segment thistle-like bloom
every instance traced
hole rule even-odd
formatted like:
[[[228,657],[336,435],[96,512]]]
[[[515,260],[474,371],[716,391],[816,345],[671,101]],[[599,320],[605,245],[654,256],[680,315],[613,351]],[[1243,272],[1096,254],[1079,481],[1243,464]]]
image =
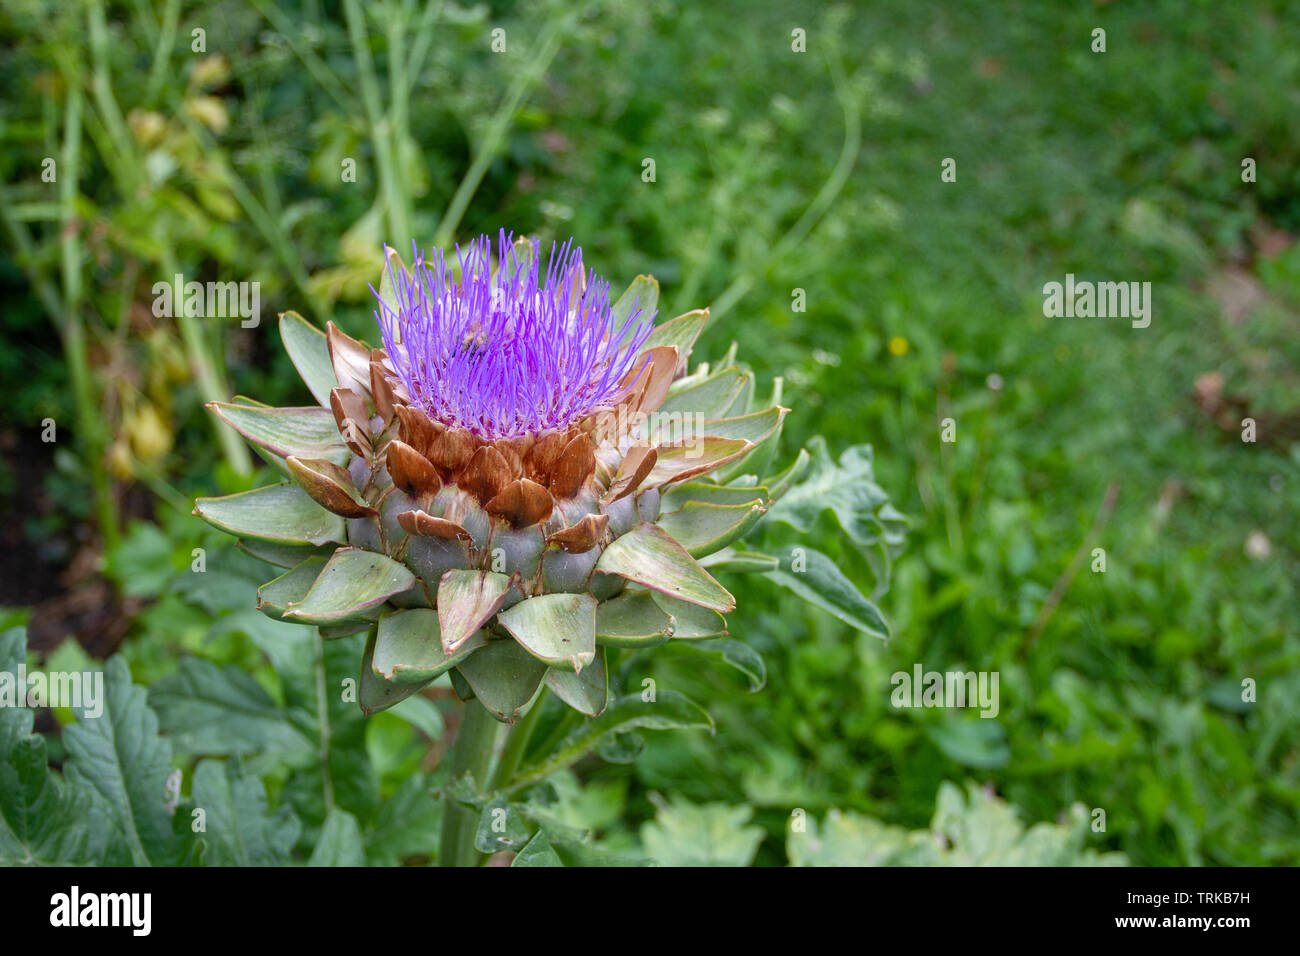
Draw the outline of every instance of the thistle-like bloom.
[[[259,607],[278,619],[317,626],[331,636],[369,629],[358,694],[367,712],[387,708],[449,670],[461,696],[475,695],[494,716],[513,721],[545,686],[586,715],[600,714],[608,698],[604,646],[635,647],[722,635],[735,598],[698,562],[745,536],[802,465],[768,476],[768,466],[786,408],[755,398],[752,376],[725,362],[686,374],[688,357],[708,315],[700,309],[652,326],[659,286],[643,275],[612,305],[608,284],[586,273],[576,245],[553,248],[543,276],[536,244],[501,234],[493,274],[490,238],[475,239],[451,269],[439,251],[408,266],[389,249],[376,314],[385,348],[373,349],[329,323],[323,336],[295,314],[281,317],[284,344],[322,407],[278,409],[222,402],[213,409],[281,465],[290,482],[198,504],[199,515],[240,537],[248,550],[291,569],[259,591]]]
[[[483,440],[515,438],[551,429],[563,431],[584,415],[611,407],[626,388],[626,380],[653,328],[654,316],[637,303],[616,328],[607,281],[584,273],[581,249],[570,241],[550,253],[544,283],[539,286],[540,258],[537,243],[517,245],[503,229],[498,238],[498,271],[492,272],[490,237],[483,235],[470,244],[468,254],[458,247],[459,279],[450,274],[441,250],[435,250],[431,263],[416,249],[412,271],[387,265],[392,303],[375,291],[381,307],[375,314],[391,364],[413,403],[433,421],[451,428],[464,428]]]

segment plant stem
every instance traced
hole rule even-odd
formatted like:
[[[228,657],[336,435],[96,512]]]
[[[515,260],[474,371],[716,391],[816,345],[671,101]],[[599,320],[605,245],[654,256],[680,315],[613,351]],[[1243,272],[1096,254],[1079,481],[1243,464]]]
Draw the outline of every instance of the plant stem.
[[[541,691],[529,709],[507,733],[504,747],[492,777],[490,790],[502,789],[508,785],[518,769],[530,742],[544,707],[546,688],[543,684]]]
[[[104,465],[104,426],[98,414],[91,374],[87,340],[81,314],[82,303],[81,258],[76,208],[80,167],[80,147],[83,99],[79,78],[74,77],[69,84],[64,131],[62,178],[59,182],[61,212],[60,237],[64,315],[55,317],[55,324],[61,333],[71,381],[82,448],[86,457],[99,529],[106,547],[112,548],[118,540],[116,509],[112,499],[112,484]]]
[[[433,246],[444,246],[451,241],[468,206],[490,165],[497,155],[513,120],[526,96],[545,73],[562,44],[565,19],[558,14],[548,25],[542,36],[534,59],[516,76],[488,125],[479,144],[474,158],[444,214],[435,234]]]
[[[324,638],[317,629],[314,653],[314,668],[317,697],[317,704],[319,757],[321,765],[324,807],[327,817],[335,808],[335,794],[330,765],[331,743],[331,727],[327,694],[327,678],[324,657]]]
[[[472,776],[475,786],[484,787],[488,779],[498,734],[502,725],[475,699],[466,702],[458,735],[455,743],[451,777],[453,781],[467,774]],[[439,858],[439,866],[477,866],[481,856],[473,845],[478,821],[475,813],[448,798],[444,811]]]

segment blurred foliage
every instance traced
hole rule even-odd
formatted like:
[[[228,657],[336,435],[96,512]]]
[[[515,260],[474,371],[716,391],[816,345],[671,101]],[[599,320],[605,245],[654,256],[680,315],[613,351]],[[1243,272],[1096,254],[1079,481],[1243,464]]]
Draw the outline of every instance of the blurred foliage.
[[[1222,435],[1189,399],[1198,375],[1214,370],[1263,417],[1300,411],[1300,144],[1290,122],[1300,98],[1300,26],[1283,0],[1128,4],[891,3],[798,14],[782,3],[431,4],[298,2],[110,4],[9,0],[0,11],[0,199],[5,219],[0,496],[22,533],[13,553],[60,568],[97,527],[104,571],[139,608],[118,655],[148,692],[187,783],[267,820],[259,846],[273,859],[427,861],[441,808],[426,795],[439,765],[447,703],[367,719],[340,711],[336,810],[328,812],[313,738],[310,644],[252,610],[249,590],[268,574],[188,515],[192,495],[247,487],[250,479],[201,408],[207,398],[254,393],[277,405],[305,400],[266,319],[287,308],[364,333],[379,245],[511,227],[549,238],[577,235],[591,264],[617,283],[645,271],[661,280],[665,315],[713,304],[701,349],[715,355],[736,339],[762,382],[783,376],[788,448],[826,436],[826,468],[862,467],[912,522],[901,554],[892,515],[879,515],[863,540],[831,510],[807,507],[774,524],[771,549],[804,545],[867,586],[892,567],[888,644],[804,605],[759,576],[725,578],[741,599],[730,632],[766,660],[766,684],[688,649],[628,663],[622,676],[707,701],[718,732],[648,735],[617,762],[584,761],[529,802],[534,860],[577,854],[564,834],[587,830],[612,857],[717,862],[827,862],[788,833],[794,809],[809,814],[808,834],[892,862],[1050,859],[1121,850],[1134,864],[1300,863],[1300,637],[1296,625],[1300,451]],[[1154,282],[1153,325],[1043,318],[1041,286],[1066,274]],[[998,670],[999,717],[890,707],[890,675],[919,663],[932,670]],[[259,281],[263,323],[182,322],[152,314],[152,287],[178,271],[198,281]],[[196,670],[262,715],[223,741],[183,689]],[[67,116],[82,98],[76,190],[41,181],[42,160],[55,157],[66,183]],[[1106,811],[1106,832],[1057,830],[1057,814],[1075,804]],[[1096,522],[1108,570],[1063,577]],[[96,796],[75,781],[51,797],[89,813]],[[954,778],[994,787],[999,801],[945,787]],[[129,851],[83,845],[52,848],[59,858]],[[53,449],[36,438],[47,416],[61,424]],[[1113,515],[1097,520],[1111,482],[1120,489]],[[808,54],[791,52],[792,28],[808,29]],[[1107,53],[1089,52],[1093,27],[1107,29]],[[957,183],[940,182],[942,158],[957,159]],[[957,442],[939,442],[942,418],[957,421]],[[1256,159],[1258,183],[1241,182],[1242,158]],[[85,393],[75,388],[78,354],[91,374]],[[195,547],[206,548],[207,572],[190,572]],[[491,29],[501,26],[508,48],[491,52]],[[206,29],[206,53],[190,52],[196,28]]]

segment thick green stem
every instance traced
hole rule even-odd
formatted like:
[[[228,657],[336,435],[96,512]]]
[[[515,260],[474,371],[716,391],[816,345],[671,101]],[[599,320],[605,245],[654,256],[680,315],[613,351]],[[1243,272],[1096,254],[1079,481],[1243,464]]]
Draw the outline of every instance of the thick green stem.
[[[492,778],[490,790],[502,789],[510,783],[520,765],[544,707],[546,689],[544,685],[537,698],[533,702],[530,708],[507,733],[506,741]]]
[[[456,742],[451,774],[452,781],[468,774],[472,776],[475,786],[484,788],[488,780],[497,739],[502,726],[477,700],[472,699],[465,704],[462,720]],[[440,866],[477,866],[482,855],[475,849],[474,842],[478,820],[474,812],[448,799],[444,811],[439,858]]]

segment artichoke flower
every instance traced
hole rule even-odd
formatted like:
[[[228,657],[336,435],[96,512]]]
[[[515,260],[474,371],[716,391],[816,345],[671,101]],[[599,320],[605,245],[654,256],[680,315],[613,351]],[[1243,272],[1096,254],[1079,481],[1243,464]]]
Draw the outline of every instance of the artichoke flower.
[[[238,538],[241,548],[288,571],[259,589],[259,608],[276,619],[318,627],[325,639],[368,631],[358,699],[366,713],[390,707],[448,671],[459,697],[477,698],[496,719],[513,723],[545,688],[589,717],[602,713],[608,700],[605,647],[638,647],[721,636],[736,600],[705,567],[744,566],[746,554],[732,549],[808,463],[804,455],[784,472],[766,477],[782,426],[779,378],[768,402],[755,402],[753,375],[734,367],[734,346],[720,368],[704,363],[688,373],[688,358],[708,316],[701,309],[655,324],[659,286],[643,275],[615,302],[607,282],[587,272],[575,244],[552,248],[543,274],[538,245],[500,234],[494,264],[489,236],[477,238],[450,268],[439,250],[428,261],[417,251],[410,266],[388,249],[374,313],[384,348],[371,348],[329,324],[324,335],[292,311],[279,318],[283,344],[320,407],[273,408],[242,398],[210,406],[288,480],[227,497],[198,499],[195,513]]]

